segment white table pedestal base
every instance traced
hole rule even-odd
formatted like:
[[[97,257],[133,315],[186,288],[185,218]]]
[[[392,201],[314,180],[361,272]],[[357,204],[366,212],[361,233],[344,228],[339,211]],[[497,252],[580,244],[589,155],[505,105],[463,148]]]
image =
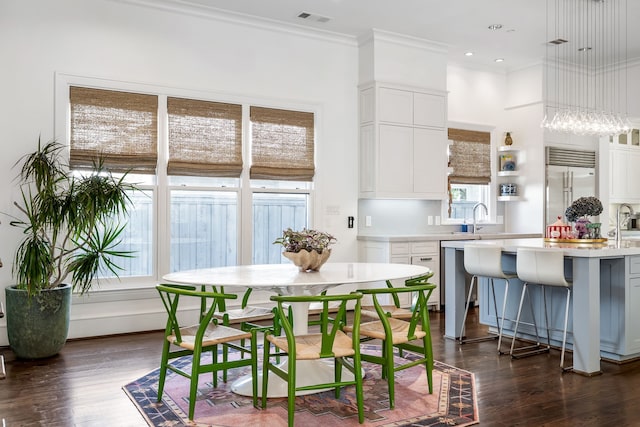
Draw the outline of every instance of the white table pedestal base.
[[[296,380],[297,378],[297,386],[303,386],[330,382],[334,382],[334,367],[333,360],[303,360],[298,362]],[[269,379],[267,395],[268,398],[283,397],[287,397],[287,383],[273,373]],[[245,396],[252,396],[252,379],[251,375],[247,375],[238,379],[232,384],[231,389],[234,393]],[[328,389],[297,391],[296,396],[318,393],[332,388],[326,388]],[[351,372],[343,367],[342,379],[346,381],[353,380],[354,376]],[[258,373],[258,396],[261,397],[262,393],[262,377],[263,373],[261,369]],[[287,360],[281,362],[279,366],[286,370],[287,366]]]

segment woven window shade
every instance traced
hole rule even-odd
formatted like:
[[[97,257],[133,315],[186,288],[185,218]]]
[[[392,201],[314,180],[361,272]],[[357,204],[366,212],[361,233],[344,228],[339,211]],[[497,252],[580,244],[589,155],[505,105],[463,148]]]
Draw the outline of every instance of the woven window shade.
[[[106,168],[115,172],[155,173],[157,160],[157,122],[158,96],[71,86],[70,91],[70,165],[71,169],[83,169],[92,168],[95,160],[101,157]]]
[[[449,182],[459,184],[489,184],[491,180],[490,145],[490,132],[471,131],[458,129],[448,129],[448,139],[452,141],[450,148],[449,167],[452,168],[452,172],[449,176]]]
[[[250,178],[255,179],[261,179],[311,181],[314,175],[314,114],[310,113],[257,107],[251,107],[250,112],[252,131],[252,165],[250,169]]]
[[[242,171],[242,106],[240,105],[169,97],[167,101],[169,136],[169,157],[167,171],[168,175],[181,175],[223,177],[239,177]]]

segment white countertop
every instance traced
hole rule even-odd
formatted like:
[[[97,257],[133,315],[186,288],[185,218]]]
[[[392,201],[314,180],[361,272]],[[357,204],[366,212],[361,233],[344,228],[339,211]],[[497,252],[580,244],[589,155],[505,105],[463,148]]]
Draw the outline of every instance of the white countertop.
[[[514,239],[525,238],[542,237],[541,233],[521,233],[497,232],[477,233],[449,232],[447,233],[442,233],[407,235],[358,235],[356,239],[364,241],[395,242],[420,241],[438,241],[461,240],[475,240],[498,239]]]
[[[630,240],[623,240],[618,247],[614,239],[604,243],[554,243],[546,242],[541,238],[528,238],[526,239],[508,239],[482,240],[473,244],[500,245],[505,252],[516,252],[518,248],[526,247],[529,248],[546,248],[550,250],[562,250],[566,256],[595,258],[606,257],[619,257],[629,255],[640,255],[640,240],[636,239]],[[443,241],[440,247],[461,249],[470,242],[463,240],[455,241]]]

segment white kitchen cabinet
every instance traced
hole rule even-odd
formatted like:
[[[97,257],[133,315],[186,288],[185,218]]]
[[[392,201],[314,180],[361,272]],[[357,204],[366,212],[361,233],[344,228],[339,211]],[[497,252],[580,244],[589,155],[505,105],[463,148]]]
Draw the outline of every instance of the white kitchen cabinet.
[[[409,264],[423,265],[431,269],[434,273],[429,282],[437,285],[437,288],[433,291],[429,300],[429,306],[440,311],[440,268],[439,241],[422,241],[418,240],[414,241],[393,242],[383,241],[373,241],[365,240],[359,242],[360,254],[360,260],[364,262],[387,262]],[[409,294],[398,295],[404,297],[401,301],[402,306],[410,306],[411,302]],[[396,286],[403,286],[404,280],[395,280],[391,282]]]
[[[610,151],[610,194],[609,203],[640,203],[640,187],[638,184],[640,181],[640,148],[636,147],[626,148],[612,147]]]
[[[447,197],[446,173],[447,159],[446,114],[446,96],[444,92],[402,87],[378,83],[374,83],[360,87],[360,198],[411,198],[441,200]]]

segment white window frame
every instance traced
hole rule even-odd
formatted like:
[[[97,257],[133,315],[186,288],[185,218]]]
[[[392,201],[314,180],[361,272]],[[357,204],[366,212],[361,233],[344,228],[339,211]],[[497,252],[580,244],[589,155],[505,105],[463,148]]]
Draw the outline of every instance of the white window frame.
[[[152,275],[144,277],[122,277],[118,279],[101,279],[91,292],[140,289],[153,287],[160,282],[165,274],[169,273],[170,259],[170,233],[165,231],[170,229],[170,200],[169,195],[171,189],[186,189],[182,186],[170,186],[165,167],[168,157],[166,100],[169,96],[204,100],[209,101],[241,104],[243,113],[242,153],[243,159],[243,168],[238,187],[202,187],[190,186],[188,190],[223,191],[234,191],[238,193],[238,261],[238,265],[252,263],[252,239],[253,231],[252,200],[254,192],[291,193],[299,193],[308,194],[308,224],[312,227],[315,208],[315,186],[313,182],[306,188],[279,189],[275,188],[252,188],[249,177],[250,155],[250,125],[249,106],[255,106],[311,112],[314,114],[316,174],[318,169],[318,125],[321,121],[321,110],[320,105],[218,93],[213,91],[184,89],[122,81],[57,72],[55,76],[54,133],[59,141],[65,143],[68,150],[70,139],[70,119],[69,86],[80,86],[101,89],[127,91],[158,96],[158,165],[155,185],[139,185],[140,188],[154,191],[153,239],[152,243],[154,250]]]
[[[476,124],[448,121],[447,128],[463,129],[473,131],[487,132],[491,133],[490,157],[491,169],[491,181],[488,185],[488,200],[487,207],[489,212],[488,221],[483,223],[488,225],[497,224],[496,216],[497,208],[497,203],[495,185],[496,180],[495,161],[494,157],[495,149],[495,144],[496,138],[494,134],[495,127]],[[460,225],[465,223],[465,219],[455,219],[449,218],[448,205],[448,200],[444,199],[441,204],[441,224],[446,225]],[[451,144],[450,139],[447,144]]]

